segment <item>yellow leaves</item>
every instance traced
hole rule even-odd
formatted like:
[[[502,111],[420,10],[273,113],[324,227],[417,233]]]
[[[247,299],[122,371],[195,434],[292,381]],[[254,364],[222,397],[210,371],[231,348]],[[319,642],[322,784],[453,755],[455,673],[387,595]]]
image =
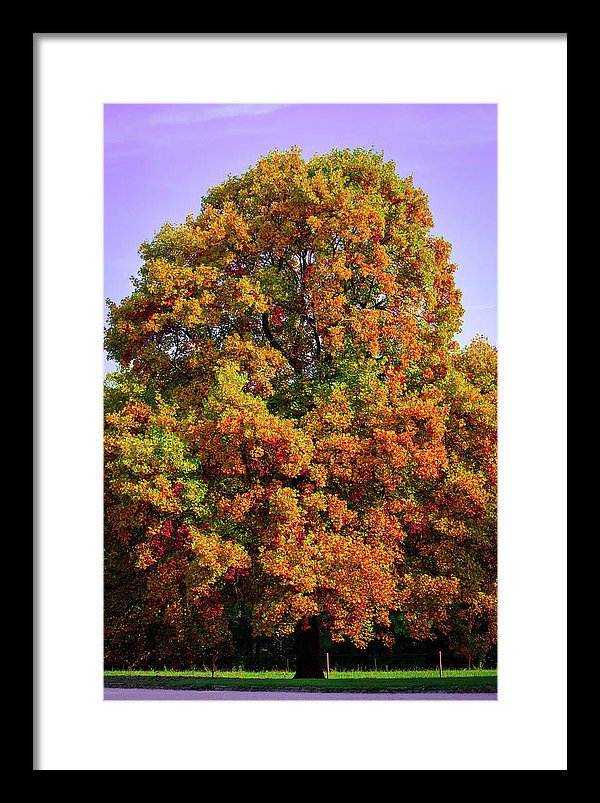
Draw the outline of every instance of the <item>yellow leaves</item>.
[[[269,502],[269,511],[271,516],[274,521],[286,524],[294,525],[302,522],[303,518],[298,503],[298,492],[288,487],[279,487],[270,495]]]
[[[396,562],[404,562],[404,556],[400,546],[406,535],[402,527],[398,516],[394,515],[394,502],[392,500],[378,505],[374,505],[366,510],[361,517],[361,527],[365,532],[365,540],[372,544],[382,544],[394,552]]]
[[[311,595],[295,591],[291,587],[267,586],[253,608],[252,615],[253,631],[268,636],[281,636],[293,633],[298,622],[306,617],[314,616],[320,613],[319,604]]]
[[[425,449],[414,449],[413,454],[415,461],[415,472],[418,478],[425,480],[428,479],[434,479],[438,477],[441,470],[447,466],[447,458],[446,451],[441,443]]]
[[[196,240],[190,245],[201,253],[205,251],[210,252],[224,246],[231,250],[240,249],[248,245],[250,238],[248,227],[248,222],[231,201],[225,201],[220,209],[208,203],[197,220],[197,227],[194,231]]]
[[[253,394],[266,398],[273,394],[272,380],[278,376],[289,372],[289,365],[283,355],[275,349],[261,347],[248,338],[242,338],[239,334],[235,333],[225,338],[217,358],[215,361],[219,369],[226,369],[228,365],[235,366],[236,371],[248,378],[242,389],[246,387]]]
[[[237,523],[241,523],[245,520],[247,515],[264,494],[263,488],[259,487],[242,493],[236,494],[233,498],[222,497],[217,500],[217,508],[220,515],[225,519]]]
[[[229,279],[227,285],[229,292],[229,305],[240,311],[249,311],[258,314],[268,311],[270,305],[268,300],[262,291],[259,283],[247,276],[243,276],[238,279]]]
[[[310,512],[314,516],[315,511],[325,511],[327,508],[327,499],[325,494],[321,491],[308,491],[303,496],[303,504],[306,510]]]
[[[382,324],[385,316],[381,310],[373,309],[362,309],[360,310],[352,310],[348,317],[348,325],[354,337],[362,346],[369,356],[379,356],[382,351],[381,334],[382,336]]]
[[[315,462],[309,466],[308,471],[310,479],[317,488],[323,488],[326,486],[328,478],[328,473],[326,467]]]
[[[308,215],[306,221],[311,230],[314,235],[318,235],[326,226],[325,221],[320,217],[316,215]]]
[[[333,432],[345,432],[350,426],[354,418],[354,414],[349,401],[347,388],[335,385],[329,392],[316,399],[314,409],[305,417],[304,424],[306,431],[314,436]]]
[[[329,353],[334,355],[344,347],[345,328],[341,326],[330,326],[324,331],[323,338],[324,344]]]
[[[445,507],[455,515],[482,520],[493,507],[492,495],[494,491],[490,486],[486,477],[479,473],[469,471],[463,467],[458,467],[447,479],[440,493],[440,499]]]
[[[276,475],[293,478],[308,470],[312,453],[312,442],[309,436],[295,425],[294,421],[280,418],[268,412],[264,400],[244,391],[245,378],[236,370],[235,365],[224,365],[217,372],[217,381],[208,398],[204,410],[205,425],[203,431],[204,449],[208,453],[213,470],[218,469],[227,476],[244,473],[259,478],[271,478]],[[223,448],[225,442],[228,448]]]
[[[376,428],[373,432],[373,436],[377,452],[381,459],[381,463],[385,464],[389,464],[391,468],[396,470],[405,466],[409,458],[409,454],[407,450],[401,442],[400,435],[396,432],[392,430],[385,430]]]
[[[393,608],[395,600],[395,586],[394,553],[379,544],[369,544],[361,539],[329,534],[327,538],[326,556],[321,571],[326,591],[323,597],[324,608],[331,623],[331,631],[334,638],[345,636],[358,646],[366,646],[373,636],[374,623],[385,625],[389,623],[389,611]]]
[[[134,564],[137,569],[144,570],[155,564],[156,559],[152,551],[147,543],[142,543],[135,548],[134,553]]]
[[[186,582],[190,599],[196,601],[205,596],[216,583],[221,578],[231,569],[241,569],[250,567],[250,558],[242,546],[232,541],[227,541],[216,535],[193,528],[191,532],[191,545],[195,555],[188,567],[186,575]]]
[[[178,297],[174,301],[169,313],[169,319],[182,322],[186,326],[194,329],[203,325],[212,323],[215,319],[213,307],[215,300],[215,294],[204,289],[197,297],[187,298]]]
[[[341,531],[345,527],[354,523],[357,519],[357,515],[354,511],[350,510],[346,502],[336,495],[330,494],[325,495],[327,515],[329,522],[332,528],[337,532]]]
[[[275,540],[260,547],[258,559],[262,570],[280,585],[299,594],[310,594],[314,592],[317,586],[317,578],[314,552],[312,539],[309,534],[306,538],[299,537],[302,532],[297,528],[280,525],[275,528],[269,528],[269,532],[277,532],[278,536]]]
[[[447,628],[449,611],[460,593],[460,581],[458,577],[431,576],[425,573],[417,574],[408,572],[401,577],[398,593],[398,605],[404,616],[406,624],[412,638],[423,639],[434,637],[434,628],[445,632]]]
[[[314,295],[314,303],[316,315],[322,327],[328,329],[333,326],[343,325],[342,320],[346,312],[348,300],[346,295],[337,284],[331,283],[329,287],[322,285],[318,286],[318,290]]]
[[[330,478],[349,481],[355,477],[357,470],[357,461],[365,449],[358,436],[347,434],[331,434],[320,439],[315,445],[315,461],[326,467]]]

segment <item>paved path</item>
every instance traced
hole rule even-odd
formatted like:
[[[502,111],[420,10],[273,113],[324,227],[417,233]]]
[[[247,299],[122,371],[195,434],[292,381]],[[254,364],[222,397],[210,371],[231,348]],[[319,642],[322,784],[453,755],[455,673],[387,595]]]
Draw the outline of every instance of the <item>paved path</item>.
[[[390,693],[386,692],[370,693],[345,693],[238,691],[216,690],[205,691],[162,689],[144,689],[104,688],[104,700],[191,700],[200,701],[223,700],[275,700],[279,701],[300,700],[304,701],[325,700],[404,700],[415,701],[432,700],[436,701],[447,700],[497,700],[497,693],[479,693],[475,694],[438,692],[430,693]]]

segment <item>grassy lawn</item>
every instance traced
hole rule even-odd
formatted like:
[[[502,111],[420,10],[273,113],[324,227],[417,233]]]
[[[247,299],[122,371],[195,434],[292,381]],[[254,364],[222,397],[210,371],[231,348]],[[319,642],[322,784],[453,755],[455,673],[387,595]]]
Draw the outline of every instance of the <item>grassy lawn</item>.
[[[330,672],[330,679],[293,679],[293,673],[274,671],[256,672],[234,671],[218,671],[213,679],[209,671],[118,671],[104,672],[104,687],[181,689],[190,690],[255,690],[274,691],[291,690],[338,692],[436,691],[457,692],[495,692],[497,688],[497,670],[445,670],[442,678],[436,670],[372,672]]]

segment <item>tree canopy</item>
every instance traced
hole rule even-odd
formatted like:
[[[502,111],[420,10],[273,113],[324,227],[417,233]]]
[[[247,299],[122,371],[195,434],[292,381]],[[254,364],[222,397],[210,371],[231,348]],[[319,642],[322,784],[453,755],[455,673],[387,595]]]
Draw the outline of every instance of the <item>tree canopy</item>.
[[[240,176],[230,176],[203,198],[199,212],[180,225],[166,224],[140,250],[143,262],[131,294],[118,304],[110,303],[105,349],[120,367],[107,377],[105,406],[106,646],[114,661],[168,660],[172,654],[221,656],[230,646],[233,623],[244,618],[255,634],[278,637],[317,625],[362,648],[377,638],[390,641],[399,627],[415,639],[450,633],[458,650],[471,657],[495,641],[496,557],[496,351],[481,337],[462,350],[455,341],[463,316],[448,242],[434,235],[427,195],[374,150],[336,150],[306,159],[294,148],[270,153]]]

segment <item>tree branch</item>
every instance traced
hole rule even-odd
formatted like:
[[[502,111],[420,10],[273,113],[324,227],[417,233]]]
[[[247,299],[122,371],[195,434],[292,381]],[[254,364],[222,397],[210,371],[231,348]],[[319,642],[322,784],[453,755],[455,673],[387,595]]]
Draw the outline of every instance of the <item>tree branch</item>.
[[[271,332],[268,319],[268,312],[263,312],[261,318],[263,331],[266,338],[270,345],[281,353],[282,353],[294,371],[294,372],[299,373],[300,367],[298,361],[288,356],[282,347]]]

